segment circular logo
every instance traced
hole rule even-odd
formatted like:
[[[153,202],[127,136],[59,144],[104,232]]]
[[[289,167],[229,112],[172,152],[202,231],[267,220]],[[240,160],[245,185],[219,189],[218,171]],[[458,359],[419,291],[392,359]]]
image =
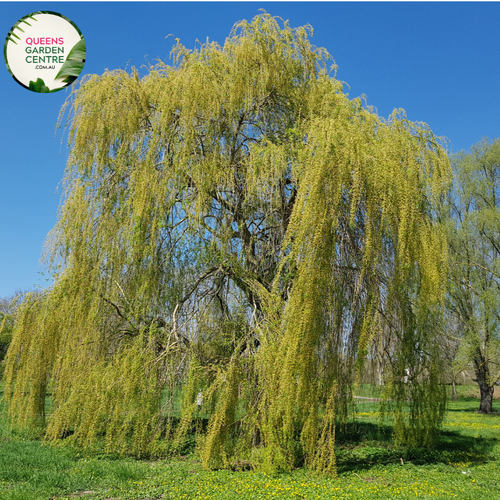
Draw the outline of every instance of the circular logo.
[[[39,11],[28,15],[19,20],[12,28],[7,35],[4,46],[4,56],[7,67],[12,76],[20,85],[34,92],[46,93],[59,91],[71,84],[81,74],[86,58],[86,45],[82,34],[76,25],[70,20],[61,14],[49,11]]]

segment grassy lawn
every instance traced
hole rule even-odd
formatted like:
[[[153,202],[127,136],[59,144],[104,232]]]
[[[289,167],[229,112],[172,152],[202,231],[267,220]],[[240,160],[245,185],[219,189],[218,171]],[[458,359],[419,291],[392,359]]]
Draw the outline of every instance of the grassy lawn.
[[[464,393],[459,401],[449,404],[440,442],[434,450],[395,448],[390,441],[391,427],[378,427],[376,404],[368,401],[358,403],[358,421],[337,437],[339,478],[335,480],[318,476],[307,470],[296,470],[291,473],[274,476],[251,472],[204,471],[196,454],[172,460],[143,461],[98,455],[90,456],[65,448],[47,446],[30,436],[9,431],[2,420],[0,424],[0,500],[99,499],[188,499],[192,500],[241,499],[281,499],[286,500],[427,498],[490,499],[500,499],[500,415],[487,416],[475,414],[479,401]],[[500,410],[500,403],[495,401],[496,410]]]

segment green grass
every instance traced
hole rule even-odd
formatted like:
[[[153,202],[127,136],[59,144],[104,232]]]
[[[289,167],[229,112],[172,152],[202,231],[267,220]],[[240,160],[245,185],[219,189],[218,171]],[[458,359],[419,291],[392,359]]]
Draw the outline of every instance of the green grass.
[[[337,436],[337,451],[339,478],[335,480],[318,476],[304,469],[274,476],[248,471],[240,472],[220,471],[210,472],[203,470],[196,454],[173,460],[144,461],[100,455],[89,456],[67,448],[49,447],[27,434],[15,433],[7,429],[4,421],[0,420],[0,500],[99,499],[156,499],[223,500],[269,499],[300,500],[423,498],[500,499],[500,415],[485,416],[477,414],[478,401],[464,395],[459,402],[449,404],[440,440],[435,449],[402,449],[391,445],[391,426],[382,427],[378,425],[376,404],[370,402],[358,403],[358,419]],[[496,409],[500,406],[495,400]]]

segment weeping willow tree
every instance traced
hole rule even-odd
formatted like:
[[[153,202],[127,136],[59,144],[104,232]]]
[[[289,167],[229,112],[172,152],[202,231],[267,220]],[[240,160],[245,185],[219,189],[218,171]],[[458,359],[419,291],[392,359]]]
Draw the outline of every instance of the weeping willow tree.
[[[412,123],[399,111],[385,121],[358,99],[350,100],[334,75],[330,54],[310,44],[311,27],[294,28],[265,14],[237,23],[223,46],[207,42],[192,52],[176,41],[172,65],[158,64],[141,77],[137,72],[114,71],[87,77],[66,104],[70,151],[58,223],[47,239],[47,260],[56,282],[45,294],[26,299],[18,312],[13,340],[7,357],[5,393],[14,425],[42,426],[49,441],[68,440],[88,447],[103,435],[109,450],[145,455],[177,450],[192,427],[200,391],[210,424],[197,438],[205,467],[230,467],[232,462],[245,459],[264,468],[285,469],[301,464],[334,474],[335,419],[345,418],[356,377],[366,360],[381,355],[385,361],[386,413],[394,416],[396,441],[412,445],[431,444],[442,417],[444,396],[440,388],[439,355],[433,341],[442,307],[447,257],[445,236],[433,221],[434,210],[450,180],[447,152],[425,124]],[[181,392],[181,420],[172,417]],[[50,412],[44,415],[47,390],[52,394]]]

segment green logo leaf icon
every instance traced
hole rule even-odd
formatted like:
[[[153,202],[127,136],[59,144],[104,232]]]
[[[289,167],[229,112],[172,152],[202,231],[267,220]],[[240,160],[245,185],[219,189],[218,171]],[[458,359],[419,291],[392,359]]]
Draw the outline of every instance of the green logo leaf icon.
[[[47,87],[42,79],[38,78],[36,82],[30,81],[29,84],[29,90],[31,90],[40,93],[49,93],[51,92],[49,88],[50,87]]]
[[[78,77],[82,70],[85,62],[86,56],[86,47],[85,40],[82,38],[71,50],[67,57],[67,58],[56,77],[56,79],[60,78],[64,78],[64,82],[69,83],[73,81]]]

